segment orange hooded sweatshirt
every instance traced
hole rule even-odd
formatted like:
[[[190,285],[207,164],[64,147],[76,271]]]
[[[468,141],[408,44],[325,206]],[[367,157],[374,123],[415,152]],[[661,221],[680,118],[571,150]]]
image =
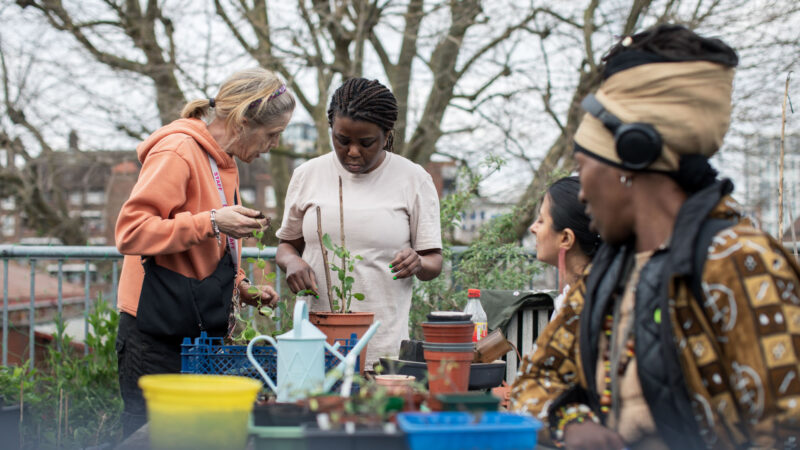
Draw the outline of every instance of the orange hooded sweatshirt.
[[[224,234],[219,245],[214,235],[209,210],[222,207],[207,155],[211,155],[217,163],[228,205],[234,205],[234,193],[238,191],[239,179],[238,169],[233,158],[222,150],[209,132],[204,122],[198,119],[179,119],[157,130],[137,147],[138,158],[143,164],[136,184],[129,198],[122,207],[115,228],[116,246],[125,255],[118,289],[118,307],[120,311],[136,316],[144,273],[140,255],[154,256],[157,264],[192,278],[203,279],[211,274],[226,251]],[[238,286],[244,274],[240,268],[234,285]],[[241,239],[237,243],[237,253],[241,255]]]

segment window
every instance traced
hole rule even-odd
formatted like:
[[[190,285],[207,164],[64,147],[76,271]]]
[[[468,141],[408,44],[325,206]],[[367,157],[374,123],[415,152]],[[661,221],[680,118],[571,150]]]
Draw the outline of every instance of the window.
[[[266,208],[275,208],[277,205],[275,190],[272,186],[267,186],[265,189],[265,204]]]
[[[102,191],[89,191],[86,196],[86,203],[94,205],[100,205],[104,204],[105,200],[105,193]]]
[[[254,189],[250,188],[245,188],[240,190],[241,197],[243,203],[248,203],[246,204],[254,205],[255,201],[255,193]],[[256,209],[259,205],[255,205]]]
[[[69,203],[72,205],[81,205],[82,203],[82,194],[83,193],[75,191],[77,192],[71,192],[69,195]]]
[[[0,219],[0,226],[2,230],[2,235],[9,237],[15,235],[15,220],[13,216],[5,215]]]
[[[12,196],[10,196],[5,198],[0,201],[0,209],[7,210],[11,210],[15,209],[15,198]]]

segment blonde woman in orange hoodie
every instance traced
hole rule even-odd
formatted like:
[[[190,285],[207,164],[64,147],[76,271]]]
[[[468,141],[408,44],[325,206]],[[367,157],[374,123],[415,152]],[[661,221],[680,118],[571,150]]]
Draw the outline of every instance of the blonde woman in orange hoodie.
[[[215,98],[190,101],[183,109],[181,118],[159,129],[136,148],[142,168],[130,197],[121,209],[115,231],[117,248],[125,255],[119,286],[118,304],[121,314],[117,341],[120,387],[124,402],[123,426],[126,437],[146,422],[145,403],[137,383],[141,375],[157,373],[177,373],[181,370],[180,345],[182,338],[196,336],[201,330],[220,337],[228,332],[228,317],[239,300],[273,305],[279,297],[270,286],[251,286],[239,264],[242,238],[269,226],[269,220],[258,211],[241,206],[239,199],[239,175],[234,156],[247,164],[276,146],[293,113],[296,101],[277,76],[268,70],[257,68],[235,73],[224,82]]]

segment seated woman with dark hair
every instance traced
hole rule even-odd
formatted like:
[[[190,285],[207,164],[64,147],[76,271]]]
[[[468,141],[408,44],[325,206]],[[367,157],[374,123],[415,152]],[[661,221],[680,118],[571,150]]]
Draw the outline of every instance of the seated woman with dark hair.
[[[589,229],[590,219],[584,212],[584,206],[578,199],[580,184],[577,176],[561,178],[551,185],[545,194],[540,207],[538,218],[529,229],[536,237],[537,260],[558,267],[558,286],[560,294],[554,301],[554,315],[560,310],[566,293],[569,289],[570,285],[574,285],[586,268],[599,247],[601,241],[599,235]]]

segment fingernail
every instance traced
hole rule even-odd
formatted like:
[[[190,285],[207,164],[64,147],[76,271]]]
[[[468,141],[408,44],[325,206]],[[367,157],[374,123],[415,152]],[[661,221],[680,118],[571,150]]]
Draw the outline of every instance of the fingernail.
[[[396,280],[397,278],[397,276],[394,276],[393,279]]]
[[[319,295],[315,295],[315,298],[319,299]]]
[[[392,269],[391,271],[392,273],[396,273],[398,271],[396,269]]]
[[[392,268],[393,266],[393,264],[389,264],[389,268]]]

